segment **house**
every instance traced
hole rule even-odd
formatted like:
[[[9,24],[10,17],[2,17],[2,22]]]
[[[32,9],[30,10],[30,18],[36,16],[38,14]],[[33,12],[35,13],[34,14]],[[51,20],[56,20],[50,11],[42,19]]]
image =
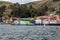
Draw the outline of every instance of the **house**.
[[[46,23],[45,24],[54,23],[60,23],[60,15],[52,15],[50,16],[42,16],[36,17],[36,20],[40,20],[35,22],[37,23],[37,22],[41,23],[44,23],[42,24]]]

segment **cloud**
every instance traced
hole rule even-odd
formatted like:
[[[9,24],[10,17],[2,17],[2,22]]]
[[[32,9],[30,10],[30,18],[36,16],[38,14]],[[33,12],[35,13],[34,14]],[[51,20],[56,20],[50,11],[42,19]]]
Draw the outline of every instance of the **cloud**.
[[[39,1],[37,0],[21,0],[17,2],[22,4],[32,2],[35,1]]]
[[[37,1],[35,0],[20,0],[22,1],[18,1],[23,4],[26,3],[34,1]]]
[[[7,0],[0,0],[3,1],[9,1]]]
[[[13,2],[13,3],[17,2],[21,4],[28,3],[28,2],[39,1],[37,0],[0,0],[1,1],[6,1]]]

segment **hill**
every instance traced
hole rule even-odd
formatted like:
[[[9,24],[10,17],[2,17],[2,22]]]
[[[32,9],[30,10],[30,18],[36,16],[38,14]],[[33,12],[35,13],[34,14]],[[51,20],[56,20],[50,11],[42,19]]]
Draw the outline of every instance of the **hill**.
[[[60,4],[60,0],[42,0],[44,1],[39,1],[31,2],[26,4],[24,4],[28,6],[32,5],[33,7],[37,9],[38,8],[39,9],[41,7],[46,5],[47,6],[50,8],[50,7],[59,8]]]
[[[60,0],[43,0],[41,1],[36,1],[25,4],[21,4],[21,5],[18,3],[14,3],[2,1],[0,1],[0,17],[4,16],[11,17],[11,16],[18,17],[31,17],[40,16],[54,14],[52,13],[56,11],[56,14],[60,14]]]
[[[12,3],[11,2],[1,1],[0,2],[0,6],[6,5],[7,6],[11,5]]]
[[[49,12],[48,15],[50,12],[51,11],[59,11],[60,9],[60,0],[44,0],[42,1],[31,2],[24,5],[28,6],[26,7],[30,7],[31,6],[36,9],[41,11],[45,10],[46,7],[47,9],[48,10],[44,12]],[[60,14],[60,13],[59,12],[59,14]],[[47,14],[46,13],[46,15],[47,15]]]

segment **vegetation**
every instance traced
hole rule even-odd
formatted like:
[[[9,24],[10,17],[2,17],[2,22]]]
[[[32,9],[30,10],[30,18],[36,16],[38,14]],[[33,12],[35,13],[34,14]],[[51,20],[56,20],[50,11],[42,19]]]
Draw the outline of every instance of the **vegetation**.
[[[30,18],[34,17],[46,15],[48,15],[53,12],[56,11],[58,11],[55,13],[60,14],[60,5],[60,1],[58,0],[59,2],[56,2],[56,0],[54,1],[55,0],[51,1],[47,1],[43,2],[45,1],[42,2],[38,1],[25,4],[21,4],[21,6],[19,3],[15,3],[5,2],[0,1],[0,17],[4,16],[11,17],[11,16],[18,17],[25,18],[32,17]]]

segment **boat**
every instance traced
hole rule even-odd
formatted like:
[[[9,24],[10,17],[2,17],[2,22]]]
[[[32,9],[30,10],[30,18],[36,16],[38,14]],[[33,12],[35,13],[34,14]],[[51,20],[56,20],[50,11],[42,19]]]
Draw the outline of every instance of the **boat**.
[[[44,21],[36,23],[35,21],[35,25],[39,25],[50,26],[60,26],[60,22],[55,21],[56,20],[51,21]]]
[[[41,25],[48,26],[46,25],[51,26],[60,26],[60,23],[56,22],[58,21],[52,20],[54,21],[48,21],[44,20],[46,21],[36,20],[21,20],[19,21],[15,21],[10,25],[23,25],[32,26]]]
[[[47,24],[45,25],[54,26],[60,26],[60,22],[59,24],[55,23],[57,24]]]
[[[29,26],[34,25],[34,26],[37,25],[42,25],[46,26],[44,25],[55,26],[60,26],[60,15],[54,15],[50,16],[40,16],[35,19],[31,20],[31,19],[24,18],[20,20],[20,21],[16,23],[15,21],[14,24],[27,25],[31,25]]]

